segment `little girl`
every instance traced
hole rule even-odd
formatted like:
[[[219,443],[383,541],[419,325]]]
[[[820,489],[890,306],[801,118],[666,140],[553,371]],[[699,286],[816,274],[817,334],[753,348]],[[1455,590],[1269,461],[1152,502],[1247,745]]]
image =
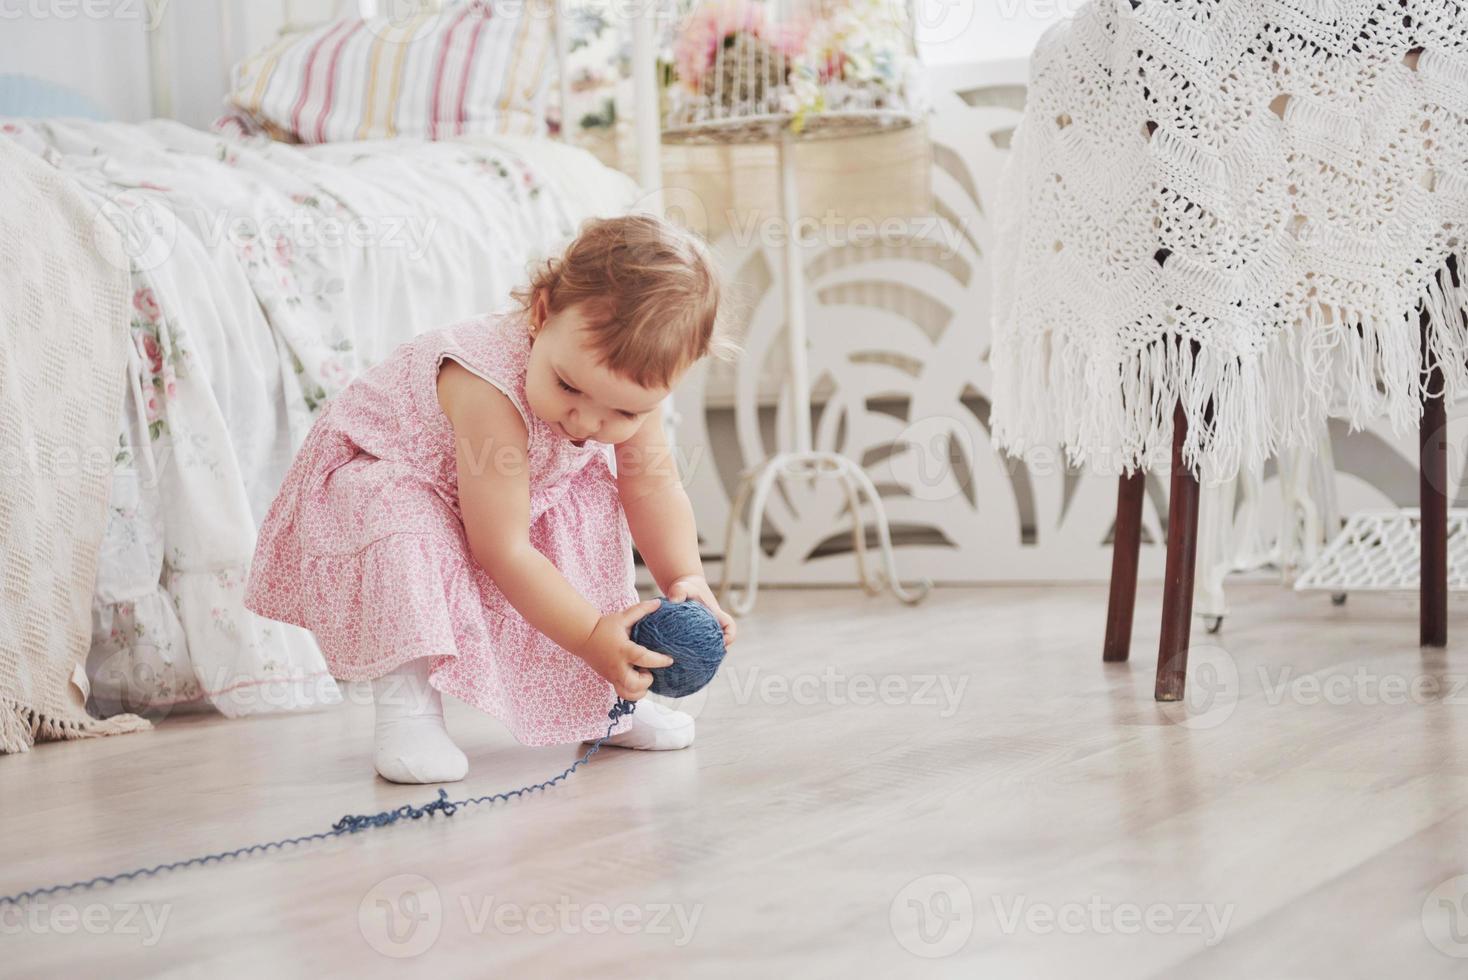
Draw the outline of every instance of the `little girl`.
[[[539,746],[604,736],[614,698],[642,699],[654,669],[673,662],[630,641],[629,627],[659,604],[638,601],[631,553],[634,540],[659,588],[673,601],[699,600],[717,615],[729,646],[736,631],[703,577],[693,514],[665,435],[660,405],[690,366],[706,355],[727,356],[733,349],[714,333],[721,284],[711,256],[698,238],[650,215],[588,221],[562,257],[543,263],[527,286],[512,292],[516,308],[436,330],[401,346],[328,403],[299,451],[261,528],[244,602],[257,614],[312,630],[335,677],[374,680],[376,771],[391,782],[424,783],[460,780],[468,761],[444,729],[441,693],[449,693],[501,719],[521,743]],[[649,701],[619,721],[608,744],[643,749],[677,749],[693,742],[693,718]]]

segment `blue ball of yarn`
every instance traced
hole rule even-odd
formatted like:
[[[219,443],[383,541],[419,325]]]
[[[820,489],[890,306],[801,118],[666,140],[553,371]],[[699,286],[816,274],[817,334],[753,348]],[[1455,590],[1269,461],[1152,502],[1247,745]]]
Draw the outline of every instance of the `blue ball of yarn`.
[[[659,608],[646,615],[632,626],[630,636],[635,643],[673,658],[675,662],[668,667],[652,669],[653,681],[650,689],[653,693],[673,698],[683,697],[701,690],[713,679],[724,657],[725,649],[722,629],[713,613],[695,599],[673,602],[662,596]]]

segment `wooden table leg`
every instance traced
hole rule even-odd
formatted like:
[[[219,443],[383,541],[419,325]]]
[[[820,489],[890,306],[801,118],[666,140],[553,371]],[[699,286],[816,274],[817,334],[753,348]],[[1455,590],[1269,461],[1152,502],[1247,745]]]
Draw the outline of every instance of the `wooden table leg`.
[[[1180,701],[1184,694],[1193,602],[1199,499],[1199,482],[1184,464],[1182,449],[1187,433],[1187,417],[1180,402],[1175,408],[1171,487],[1169,505],[1161,634],[1154,698],[1158,701]]]
[[[1142,516],[1145,493],[1145,475],[1141,469],[1120,476],[1118,488],[1107,621],[1103,654],[1104,662],[1123,662],[1128,660],[1135,603]]]
[[[1447,641],[1447,450],[1446,414],[1441,367],[1428,364],[1427,318],[1424,312],[1422,323],[1423,336],[1422,347],[1423,368],[1425,373],[1419,440],[1419,474],[1421,554],[1420,583],[1420,645],[1443,648]]]

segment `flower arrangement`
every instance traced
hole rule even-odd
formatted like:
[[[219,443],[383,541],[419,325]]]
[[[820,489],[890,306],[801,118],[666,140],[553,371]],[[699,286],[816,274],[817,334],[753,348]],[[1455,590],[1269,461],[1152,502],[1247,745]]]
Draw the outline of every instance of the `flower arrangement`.
[[[910,55],[905,8],[892,0],[824,0],[813,13],[776,22],[769,14],[771,6],[761,0],[701,0],[676,31],[666,73],[674,78],[673,102],[674,116],[695,119],[735,111],[749,114],[780,113],[792,116],[792,128],[799,133],[811,113],[863,109],[919,109],[923,101],[916,59]]]
[[[674,62],[677,80],[692,93],[698,93],[712,83],[711,73],[716,64],[719,48],[731,44],[741,36],[764,43],[767,28],[764,4],[747,0],[710,0],[695,8],[678,35],[674,47]]]

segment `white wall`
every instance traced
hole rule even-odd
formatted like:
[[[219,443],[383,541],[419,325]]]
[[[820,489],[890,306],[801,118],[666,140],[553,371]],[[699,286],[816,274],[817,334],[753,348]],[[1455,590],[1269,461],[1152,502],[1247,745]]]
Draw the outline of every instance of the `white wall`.
[[[269,38],[280,21],[282,0],[0,0],[0,73],[30,74],[78,91],[116,119],[135,122],[151,116],[148,40],[155,32],[162,38],[174,101],[171,115],[193,126],[207,127],[219,114],[231,64]]]
[[[0,73],[30,75],[57,82],[81,93],[109,114],[122,119],[141,119],[147,115],[149,94],[146,35],[149,17],[143,0],[113,3],[52,3],[45,0],[0,0]]]

